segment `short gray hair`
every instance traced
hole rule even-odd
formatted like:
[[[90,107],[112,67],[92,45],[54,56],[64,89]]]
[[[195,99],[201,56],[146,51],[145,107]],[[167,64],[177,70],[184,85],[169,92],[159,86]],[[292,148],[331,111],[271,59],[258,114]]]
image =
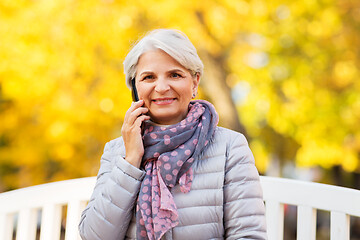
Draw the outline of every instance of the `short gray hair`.
[[[139,58],[143,54],[148,51],[159,49],[165,52],[177,61],[184,67],[190,71],[194,77],[197,73],[201,77],[203,73],[204,66],[202,62],[197,53],[196,49],[193,45],[189,39],[185,34],[178,30],[168,29],[157,29],[150,32],[144,37],[135,44],[126,57],[123,63],[124,65],[124,72],[126,76],[126,82],[127,86],[131,89],[131,81],[136,75],[136,70]]]

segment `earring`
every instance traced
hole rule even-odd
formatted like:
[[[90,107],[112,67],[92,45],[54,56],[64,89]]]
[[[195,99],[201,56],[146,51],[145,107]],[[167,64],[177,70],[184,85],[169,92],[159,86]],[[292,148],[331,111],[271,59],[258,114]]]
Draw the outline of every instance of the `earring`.
[[[195,98],[197,94],[193,93],[192,96],[192,98]]]

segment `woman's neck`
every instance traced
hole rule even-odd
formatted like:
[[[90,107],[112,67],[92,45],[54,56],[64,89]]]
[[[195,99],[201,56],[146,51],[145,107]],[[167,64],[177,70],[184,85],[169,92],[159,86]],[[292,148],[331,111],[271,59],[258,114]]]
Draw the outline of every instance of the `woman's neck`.
[[[152,121],[153,120],[149,120],[147,121],[153,125],[161,127],[167,127],[171,125],[162,124],[159,124]]]

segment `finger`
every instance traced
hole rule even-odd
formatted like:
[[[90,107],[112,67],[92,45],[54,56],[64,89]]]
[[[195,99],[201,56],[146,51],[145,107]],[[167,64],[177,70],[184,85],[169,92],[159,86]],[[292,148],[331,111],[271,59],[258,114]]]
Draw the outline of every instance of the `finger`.
[[[144,100],[140,99],[141,100],[132,103],[132,106],[139,107],[143,105],[144,105]]]
[[[129,115],[131,116],[135,116],[135,118],[136,118],[141,115],[144,114],[146,114],[149,110],[148,108],[144,107],[140,107],[136,109]]]
[[[131,131],[135,126],[135,128],[141,125],[142,122],[150,119],[150,116],[146,115],[144,115],[148,112],[148,108],[140,107],[142,108],[135,109],[133,112],[129,113],[128,114],[124,119],[124,121],[122,127],[122,131]],[[138,121],[139,117],[141,119]],[[135,122],[139,121],[138,122],[138,123]]]
[[[146,115],[141,115],[141,116],[137,118],[134,124],[134,127],[139,127],[140,129],[142,122],[143,122],[150,119],[150,116]]]
[[[121,131],[123,136],[131,134],[130,135],[134,136],[134,134],[141,133],[141,126],[142,122],[150,119],[150,116],[145,115],[141,115],[141,116],[137,118],[135,122],[131,125],[127,125],[123,124]]]
[[[143,104],[144,106],[144,100],[140,99],[142,100],[140,100],[136,102],[132,102],[131,105],[128,110],[130,110],[130,112],[134,111],[135,109],[141,107]]]
[[[134,123],[137,119],[139,117],[146,114],[148,111],[148,109],[143,107],[141,107],[136,109],[128,115],[127,119],[125,119],[123,120],[127,122],[127,124],[131,125],[135,124]]]
[[[125,115],[125,118],[127,114],[128,115],[136,109],[140,107],[144,104],[144,101],[142,100],[140,100],[136,102],[132,102],[131,106],[130,106]]]

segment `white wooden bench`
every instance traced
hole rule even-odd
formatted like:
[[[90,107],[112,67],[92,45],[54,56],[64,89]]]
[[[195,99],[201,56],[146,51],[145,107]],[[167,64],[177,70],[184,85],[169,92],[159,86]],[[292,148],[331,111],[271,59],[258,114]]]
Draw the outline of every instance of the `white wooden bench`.
[[[284,212],[284,204],[294,205],[297,206],[297,240],[312,240],[316,239],[316,209],[330,211],[330,240],[346,240],[350,239],[350,216],[360,217],[360,191],[352,189],[340,187],[317,183],[300,181],[281,178],[265,177],[261,177],[261,179],[266,207],[266,216],[268,228],[268,234],[269,240],[283,240]]]
[[[75,179],[29,187],[0,194],[0,240],[7,240],[12,239],[15,230],[17,240],[32,240],[39,236],[36,229],[40,228],[40,240],[55,240],[61,237],[67,240],[80,239],[78,232],[78,225],[81,212],[85,207],[95,184],[95,177],[89,178]],[[298,210],[297,221],[297,240],[311,240],[316,238],[316,209],[329,211],[331,216],[330,232],[331,240],[345,240],[350,239],[350,215],[360,217],[360,191],[322,184],[280,178],[266,177],[261,177],[261,183],[263,188],[267,222],[269,240],[283,240],[284,212],[284,204],[296,205]],[[61,235],[61,225],[65,225],[65,233]],[[63,214],[66,214],[66,224],[62,223]],[[64,206],[67,206],[67,212],[63,213]]]
[[[41,211],[40,240],[55,240],[60,239],[63,206],[67,206],[66,217],[65,240],[71,240],[80,239],[78,232],[78,224],[80,219],[80,215],[91,195],[96,181],[94,177],[62,181],[39,185],[3,193],[0,194],[0,240],[7,240],[12,239],[13,232],[16,227],[16,240],[31,240],[36,239],[38,220],[38,214],[40,209]],[[14,217],[17,216],[17,225],[14,226]]]

